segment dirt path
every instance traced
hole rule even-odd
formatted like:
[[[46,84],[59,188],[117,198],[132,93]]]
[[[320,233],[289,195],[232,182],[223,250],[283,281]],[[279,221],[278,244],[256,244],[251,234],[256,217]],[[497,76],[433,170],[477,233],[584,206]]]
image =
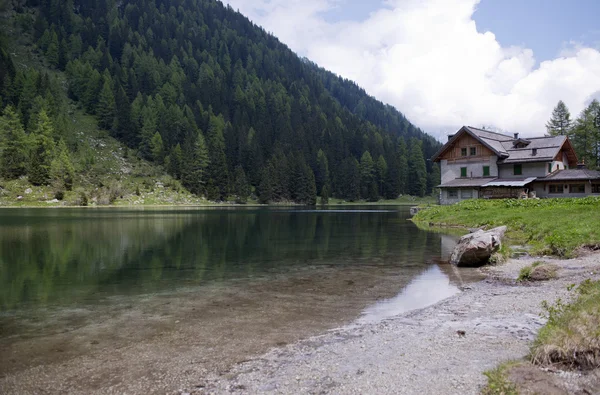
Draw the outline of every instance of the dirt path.
[[[595,253],[581,258],[569,260],[553,260],[560,268],[557,280],[526,285],[514,285],[520,268],[535,261],[530,258],[511,261],[502,266],[486,269],[489,275],[487,280],[472,285],[462,293],[429,307],[415,311],[375,324],[340,329],[281,348],[274,349],[261,357],[236,365],[232,370],[200,380],[195,388],[183,389],[183,393],[276,393],[280,394],[317,393],[351,394],[355,393],[402,394],[477,394],[486,381],[483,372],[506,360],[523,358],[527,353],[529,345],[544,322],[540,316],[542,300],[552,301],[568,296],[567,285],[589,278],[600,279],[600,253]],[[554,372],[565,392],[574,393],[582,391],[580,376],[568,373]],[[459,337],[456,331],[465,331],[465,337]],[[588,388],[582,393],[590,393]]]

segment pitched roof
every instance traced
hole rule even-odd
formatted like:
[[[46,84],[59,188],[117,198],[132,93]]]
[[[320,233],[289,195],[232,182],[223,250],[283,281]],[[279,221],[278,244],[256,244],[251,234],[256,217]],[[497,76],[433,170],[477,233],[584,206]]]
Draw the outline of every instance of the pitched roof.
[[[515,148],[512,143],[515,140],[505,141],[502,143],[509,155],[508,157],[500,160],[500,163],[517,163],[526,162],[551,161],[557,156],[566,140],[566,136],[552,136],[548,137],[536,137],[527,139],[530,143],[526,146],[522,148]],[[536,153],[534,156],[534,149]]]
[[[566,170],[560,170],[553,173],[545,177],[538,178],[538,181],[557,181],[580,180],[600,180],[600,171],[598,171],[587,169],[570,169]]]
[[[482,187],[521,187],[531,183],[536,180],[536,177],[528,177],[530,178],[516,179],[500,179],[500,178],[490,181]]]
[[[461,134],[467,133],[474,137],[498,156],[498,164],[504,164],[534,162],[545,162],[553,160],[559,153],[566,143],[570,149],[571,146],[566,136],[552,136],[525,138],[514,137],[504,134],[481,129],[470,126],[464,126],[433,156],[432,160],[436,161],[441,154],[451,147],[455,141],[459,139]],[[569,164],[573,165],[577,163],[576,155],[572,149],[566,151],[569,158]],[[515,142],[521,143],[515,146]]]

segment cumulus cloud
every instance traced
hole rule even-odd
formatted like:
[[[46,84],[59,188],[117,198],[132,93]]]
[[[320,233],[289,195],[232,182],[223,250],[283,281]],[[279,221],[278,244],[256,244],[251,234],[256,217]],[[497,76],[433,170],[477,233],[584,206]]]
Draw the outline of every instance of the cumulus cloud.
[[[491,125],[504,130],[529,135],[542,135],[545,131],[545,124],[558,100],[564,100],[574,116],[582,110],[592,95],[600,91],[600,51],[571,42],[557,58],[536,64],[533,50],[520,47],[502,47],[492,32],[478,31],[473,15],[480,0],[388,0],[378,9],[359,22],[354,21],[328,22],[324,14],[344,5],[345,0],[226,0],[229,4],[275,35],[297,53],[342,76],[355,81],[375,97],[398,108],[415,124],[439,138],[465,124],[474,126]]]

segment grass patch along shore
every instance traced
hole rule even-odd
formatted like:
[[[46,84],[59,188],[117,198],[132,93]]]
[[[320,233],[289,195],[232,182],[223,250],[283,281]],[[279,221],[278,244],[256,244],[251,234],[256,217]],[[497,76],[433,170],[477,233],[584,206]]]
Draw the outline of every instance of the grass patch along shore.
[[[578,247],[586,246],[596,248],[600,246],[600,197],[588,197],[586,198],[542,199],[520,200],[513,199],[493,200],[467,200],[451,206],[434,206],[421,210],[412,220],[421,225],[460,226],[473,228],[478,227],[490,228],[503,225],[508,227],[507,237],[514,244],[529,244],[532,248],[531,253],[538,255],[547,254],[570,258]]]

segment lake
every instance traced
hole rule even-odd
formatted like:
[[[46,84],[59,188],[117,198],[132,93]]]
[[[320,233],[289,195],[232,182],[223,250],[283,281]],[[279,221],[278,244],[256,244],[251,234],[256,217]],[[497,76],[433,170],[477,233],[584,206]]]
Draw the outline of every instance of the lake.
[[[383,206],[355,206],[339,209],[265,208],[130,208],[0,209],[0,350],[0,392],[169,392],[200,379],[208,372],[226,372],[231,365],[276,347],[341,326],[375,322],[412,309],[423,307],[459,292],[460,285],[478,278],[474,271],[460,270],[441,264],[456,238],[421,230],[409,221],[409,207]]]

